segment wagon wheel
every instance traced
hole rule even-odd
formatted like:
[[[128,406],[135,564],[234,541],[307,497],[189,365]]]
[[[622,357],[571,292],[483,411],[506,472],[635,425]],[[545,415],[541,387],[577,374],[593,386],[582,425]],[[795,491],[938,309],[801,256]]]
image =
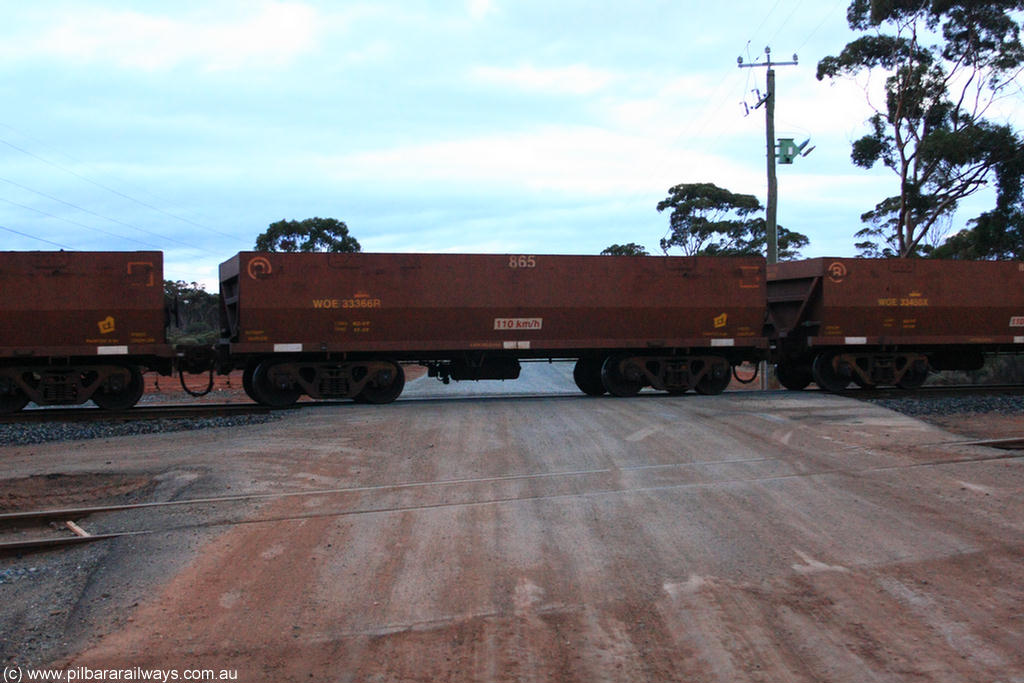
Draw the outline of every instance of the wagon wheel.
[[[91,397],[94,403],[102,409],[118,411],[126,410],[135,405],[144,393],[144,383],[141,371],[135,366],[126,366],[120,369],[127,373],[127,381],[122,382],[124,375],[119,372],[107,378]]]
[[[256,402],[260,402],[260,400],[254,392],[253,387],[253,377],[258,364],[256,361],[250,361],[243,370],[242,379],[243,388],[247,396]]]
[[[13,413],[18,411],[25,407],[28,403],[29,399],[22,389],[15,384],[12,380],[4,378],[0,378],[0,414]]]
[[[788,390],[795,391],[800,391],[806,388],[810,384],[813,379],[811,367],[804,364],[785,362],[780,362],[775,366],[776,376],[780,384]]]
[[[283,386],[273,381],[273,369],[277,364],[270,361],[265,361],[258,364],[253,372],[251,381],[252,397],[260,403],[271,407],[280,408],[293,406],[303,392],[293,384]]]
[[[589,396],[603,396],[607,391],[603,383],[601,374],[602,364],[600,360],[596,359],[589,359],[580,358],[576,363],[574,367],[573,374],[574,381],[579,389]]]
[[[395,401],[403,390],[405,382],[404,372],[401,366],[391,361],[389,370],[378,370],[355,398],[356,402],[374,404],[385,404]]]
[[[921,388],[927,378],[929,372],[927,363],[923,361],[914,361],[897,383],[898,388],[910,390]]]
[[[609,356],[602,365],[601,374],[602,384],[607,391],[614,396],[621,397],[631,397],[637,395],[644,385],[644,380],[642,370],[634,364],[628,361],[628,356]]]
[[[833,364],[835,353],[821,353],[815,359],[812,366],[812,373],[814,380],[822,390],[834,393],[840,392],[846,389],[851,381],[849,368],[844,367],[837,371]]]
[[[716,395],[722,393],[727,387],[732,379],[731,372],[731,368],[728,363],[724,361],[713,363],[707,371],[697,382],[695,386],[697,393],[704,395]]]

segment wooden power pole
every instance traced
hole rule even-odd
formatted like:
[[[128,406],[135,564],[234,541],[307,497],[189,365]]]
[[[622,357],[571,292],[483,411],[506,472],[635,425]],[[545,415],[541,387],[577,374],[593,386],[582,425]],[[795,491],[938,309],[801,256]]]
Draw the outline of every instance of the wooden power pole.
[[[741,56],[737,59],[739,68],[767,67],[766,93],[754,108],[765,105],[766,117],[766,132],[768,192],[766,212],[767,247],[767,260],[770,265],[778,262],[777,212],[776,146],[774,124],[775,98],[775,77],[774,66],[798,65],[797,55],[793,54],[793,60],[788,62],[772,62],[770,47],[765,47],[767,61],[763,63],[744,64]]]

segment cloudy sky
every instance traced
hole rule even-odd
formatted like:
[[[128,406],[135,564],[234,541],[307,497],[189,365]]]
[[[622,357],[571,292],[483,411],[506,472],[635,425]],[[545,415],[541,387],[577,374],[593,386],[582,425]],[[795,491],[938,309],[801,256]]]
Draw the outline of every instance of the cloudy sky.
[[[779,170],[779,222],[811,237],[805,256],[851,255],[860,214],[894,189],[887,171],[865,172],[849,162],[849,146],[870,114],[861,84],[816,82],[815,64],[853,38],[844,20],[847,0],[675,1],[478,0],[341,2],[235,0],[0,2],[0,249],[163,250],[167,278],[204,282],[215,290],[217,263],[249,248],[271,221],[319,216],[343,219],[366,251],[594,253],[613,243],[638,242],[655,252],[668,222],[654,207],[677,182],[710,182],[766,200],[764,109],[745,113],[765,85],[765,68],[739,69],[736,60],[763,61],[766,44],[778,61],[798,53],[800,65],[777,67],[777,135],[815,144],[813,154]]]

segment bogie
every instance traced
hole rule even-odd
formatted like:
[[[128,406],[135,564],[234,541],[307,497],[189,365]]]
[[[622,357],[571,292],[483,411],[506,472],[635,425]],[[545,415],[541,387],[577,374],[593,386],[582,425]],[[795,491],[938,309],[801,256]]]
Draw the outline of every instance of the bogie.
[[[852,383],[861,388],[873,388],[879,386],[896,386],[906,389],[915,389],[923,385],[930,371],[929,361],[925,355],[915,352],[896,352],[873,350],[850,352],[835,350],[820,353],[815,359],[812,371],[816,382],[825,390],[834,392],[844,390]]]
[[[401,393],[405,384],[404,372],[399,364],[393,361],[356,361],[340,363],[300,359],[278,360],[271,356],[254,363],[250,362],[243,373],[243,384],[251,397],[259,403],[278,408],[292,406],[303,394],[318,399],[352,399],[358,402],[379,404],[393,402]]]
[[[602,389],[615,396],[624,397],[634,396],[646,386],[675,395],[680,395],[692,389],[702,394],[719,394],[730,384],[732,367],[727,359],[718,355],[698,356],[652,356],[613,354],[606,359],[601,369]],[[574,377],[581,388],[581,378],[587,367],[580,361],[574,371]]]
[[[145,388],[141,367],[129,364],[112,364],[108,365],[76,365],[45,367],[32,366],[3,368],[0,372],[0,413],[15,412],[31,402],[41,405],[79,405],[91,400],[100,408],[116,411],[126,410],[136,404],[143,394]]]

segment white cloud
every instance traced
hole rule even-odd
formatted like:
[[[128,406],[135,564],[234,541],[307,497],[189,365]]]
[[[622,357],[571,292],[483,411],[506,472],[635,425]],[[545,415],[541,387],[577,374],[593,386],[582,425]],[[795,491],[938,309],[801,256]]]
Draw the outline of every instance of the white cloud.
[[[484,19],[495,11],[495,3],[491,0],[466,0],[467,7],[470,17],[474,20],[478,21]]]
[[[465,138],[400,147],[319,160],[325,174],[338,181],[353,182],[367,181],[421,183],[429,178],[432,183],[451,186],[480,185],[503,187],[506,191],[557,192],[597,196],[613,193],[649,192],[652,187],[660,189],[694,176],[693,181],[714,179],[725,184],[731,177],[745,183],[756,180],[758,167],[749,169],[712,154],[667,148],[655,137],[650,138],[586,126],[545,126],[530,131]]]
[[[188,62],[198,63],[208,70],[228,70],[250,65],[269,66],[287,64],[297,56],[311,50],[318,43],[318,23],[316,11],[307,5],[293,2],[267,2],[253,6],[245,4],[246,12],[240,16],[227,16],[207,11],[180,18],[138,12],[88,8],[63,13],[59,21],[39,32],[9,39],[1,53],[8,59],[31,57],[54,57],[76,62],[95,62],[111,64],[124,69],[166,70]]]
[[[611,72],[577,64],[563,67],[539,67],[529,64],[510,68],[483,66],[471,69],[470,78],[477,82],[505,87],[511,87],[521,91],[545,93],[562,93],[576,95],[586,95],[595,93],[604,89],[616,79]]]

